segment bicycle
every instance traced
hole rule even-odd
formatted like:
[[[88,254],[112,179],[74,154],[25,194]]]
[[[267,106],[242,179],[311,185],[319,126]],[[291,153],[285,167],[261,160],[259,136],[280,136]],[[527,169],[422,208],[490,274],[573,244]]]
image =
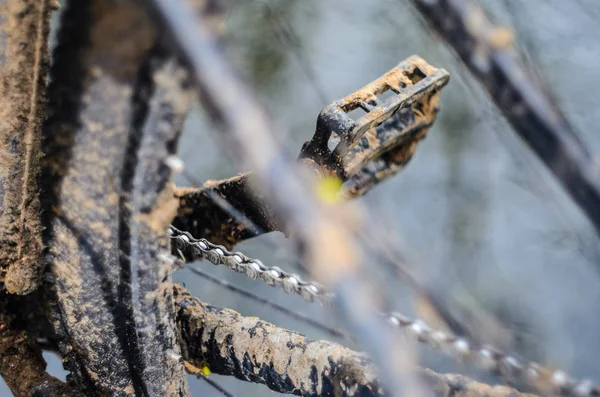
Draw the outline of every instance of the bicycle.
[[[347,184],[347,196],[357,196],[404,167],[435,118],[437,96],[448,75],[413,57],[389,75],[322,112],[314,139],[305,145],[299,159],[324,178],[320,197],[310,193],[309,176],[278,148],[273,127],[215,47],[214,28],[200,22],[214,14],[216,2],[200,3],[202,16],[198,21],[187,3],[147,2],[145,10],[137,3],[96,0],[86,4],[71,3],[66,11],[48,92],[50,111],[44,125],[44,142],[39,135],[45,61],[44,46],[50,2],[42,1],[30,10],[19,10],[19,17],[33,17],[25,32],[36,31],[35,56],[19,61],[34,64],[30,116],[21,145],[6,157],[27,164],[10,177],[23,185],[9,216],[20,215],[7,223],[8,242],[17,234],[9,259],[3,260],[7,293],[35,293],[23,297],[8,295],[4,309],[12,344],[24,346],[32,352],[20,369],[35,369],[23,393],[54,394],[187,395],[184,368],[197,374],[202,367],[255,382],[264,382],[274,390],[309,395],[380,395],[385,390],[393,395],[413,386],[412,377],[396,377],[408,371],[395,333],[383,324],[386,320],[426,342],[451,349],[454,356],[480,359],[504,376],[526,381],[541,390],[577,395],[595,395],[599,391],[592,385],[479,345],[466,337],[440,333],[400,315],[381,316],[360,266],[361,251],[368,251],[360,237],[360,223],[347,209],[339,207],[339,179]],[[448,39],[463,57],[471,56],[472,48],[459,45],[474,42],[484,46],[471,66],[492,92],[501,86],[496,99],[513,124],[554,171],[597,226],[597,184],[589,156],[553,105],[537,95],[532,106],[531,95],[540,93],[534,85],[516,86],[510,78],[515,59],[506,37],[487,23],[468,25],[478,8],[459,8],[467,2],[440,1],[436,4],[416,2],[437,27],[452,27]],[[359,354],[326,342],[309,342],[299,335],[198,302],[177,285],[173,291],[168,277],[174,266],[200,256],[300,294],[311,300],[336,301],[336,308],[348,323],[348,329],[366,346],[380,373]],[[195,87],[214,122],[235,139],[239,157],[256,168],[256,178],[273,209],[251,193],[247,176],[192,190],[173,190],[168,178],[181,166],[173,155],[181,126]],[[241,240],[274,229],[290,230],[309,273],[332,290],[287,273],[226,249]],[[436,390],[512,394],[514,389],[490,389],[467,378],[446,376],[423,370],[417,377]],[[71,373],[68,385],[42,375],[37,338],[60,350]],[[332,351],[338,362],[316,350],[318,366],[307,368],[298,363],[289,369],[293,356],[312,346]],[[444,307],[408,273],[404,275],[444,318]],[[292,351],[276,360],[278,350],[265,348],[279,339]],[[43,270],[42,248],[47,246],[50,271],[39,289]],[[32,308],[26,322],[15,312],[15,304]],[[353,121],[345,115],[360,106],[368,115]],[[40,197],[34,185],[37,161],[41,161]],[[242,339],[247,328],[262,336],[262,341]],[[390,90],[397,94],[390,100],[378,101],[378,95]],[[177,214],[177,220],[191,235],[168,225]],[[157,34],[158,25],[169,31],[169,40]],[[551,151],[540,138],[553,137]],[[556,154],[570,166],[557,167]],[[501,77],[487,80],[489,69]],[[441,17],[455,18],[444,26]],[[321,247],[325,239],[333,249]],[[265,353],[264,362],[254,358]],[[210,241],[196,238],[208,235]]]

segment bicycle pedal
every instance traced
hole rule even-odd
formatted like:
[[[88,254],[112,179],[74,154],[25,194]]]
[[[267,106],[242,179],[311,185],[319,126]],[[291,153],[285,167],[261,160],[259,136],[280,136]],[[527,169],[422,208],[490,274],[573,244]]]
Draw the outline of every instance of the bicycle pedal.
[[[357,146],[366,131],[379,129],[379,133],[369,134],[376,139],[372,142],[364,142],[359,152],[379,152],[374,146],[390,149],[400,143],[394,134],[384,134],[388,130],[398,131],[396,120],[391,120],[400,110],[409,108],[423,97],[438,91],[448,82],[449,74],[443,69],[434,68],[418,56],[411,56],[379,78],[353,93],[325,107],[318,116],[315,134],[312,139],[303,145],[300,158],[313,160],[319,165],[342,177],[346,177],[348,173],[344,166],[348,163],[344,158],[353,147]],[[355,120],[350,114],[359,109],[365,113]],[[367,161],[377,156],[367,155],[360,161]],[[407,120],[406,111],[397,118]],[[354,168],[360,167],[357,161],[352,161]],[[354,151],[352,158],[357,159],[358,152]]]

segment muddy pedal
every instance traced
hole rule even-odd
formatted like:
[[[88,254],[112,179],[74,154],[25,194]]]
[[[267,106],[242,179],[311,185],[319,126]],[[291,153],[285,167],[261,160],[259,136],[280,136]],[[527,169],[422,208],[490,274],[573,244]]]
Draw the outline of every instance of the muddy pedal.
[[[438,108],[438,92],[448,83],[449,75],[445,70],[433,67],[417,56],[411,56],[379,78],[355,92],[325,107],[318,116],[316,130],[312,139],[304,144],[300,156],[308,162],[315,162],[320,168],[337,175],[344,181],[365,168],[374,168],[381,172],[390,161],[381,161],[383,156],[413,140],[422,138],[435,119]],[[350,114],[360,108],[365,114],[354,120]]]

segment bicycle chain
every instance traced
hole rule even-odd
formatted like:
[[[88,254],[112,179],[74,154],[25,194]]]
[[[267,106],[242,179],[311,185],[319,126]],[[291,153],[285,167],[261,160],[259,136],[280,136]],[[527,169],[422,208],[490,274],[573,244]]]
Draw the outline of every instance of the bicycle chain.
[[[457,359],[471,362],[481,369],[489,371],[509,380],[522,382],[533,387],[538,391],[550,395],[586,397],[597,397],[600,393],[600,388],[591,381],[586,379],[582,380],[576,379],[561,370],[552,370],[534,362],[524,362],[515,357],[502,352],[488,345],[479,346],[462,337],[458,337],[453,334],[433,329],[420,320],[414,320],[398,313],[386,314],[389,324],[403,330],[420,342]]]
[[[289,294],[297,294],[310,302],[318,302],[325,306],[331,306],[333,294],[327,291],[319,283],[303,281],[299,275],[292,273],[288,273],[277,267],[267,267],[259,260],[250,258],[241,252],[232,252],[220,245],[214,244],[204,238],[196,239],[189,233],[170,226],[168,232],[180,255],[189,255],[188,259],[206,259],[215,265],[225,265],[231,270],[245,275],[252,280],[261,279],[270,286],[279,287]]]
[[[399,313],[381,313],[389,325],[402,330],[418,341],[460,360],[470,361],[482,369],[494,372],[507,379],[523,381],[539,390],[552,394],[583,397],[594,397],[600,395],[600,388],[588,380],[577,380],[560,370],[550,370],[534,362],[524,362],[513,356],[501,352],[490,346],[478,346],[465,338],[431,328],[421,320],[414,320]],[[269,285],[282,287],[286,292],[298,294],[308,301],[330,306],[334,298],[334,294],[326,290],[319,283],[303,281],[297,274],[290,274],[277,267],[267,267],[259,260],[250,258],[242,253],[228,251],[225,247],[214,244],[205,239],[197,239],[186,232],[170,226],[168,233],[175,242],[177,251],[185,257],[185,253],[191,253],[191,259],[206,259],[216,265],[224,264],[233,271],[244,274],[252,280],[260,278]]]

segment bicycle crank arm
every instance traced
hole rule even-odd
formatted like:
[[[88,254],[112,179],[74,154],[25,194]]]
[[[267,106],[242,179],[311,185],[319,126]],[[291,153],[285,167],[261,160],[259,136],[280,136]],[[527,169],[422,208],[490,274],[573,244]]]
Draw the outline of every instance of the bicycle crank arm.
[[[317,129],[312,140],[304,144],[299,157],[302,162],[317,169],[321,174],[336,173],[344,183],[344,190],[347,198],[353,198],[364,194],[380,182],[396,174],[412,158],[418,141],[424,138],[435,120],[439,106],[439,93],[450,77],[445,70],[432,67],[419,57],[411,56],[382,77],[347,97],[324,108],[317,121]],[[211,181],[200,187],[175,189],[175,195],[179,202],[178,214],[173,225],[194,235],[231,248],[240,241],[268,232],[283,229],[262,194],[253,190],[249,181],[250,173],[219,181]],[[370,109],[369,113],[355,122],[346,114],[360,105]],[[383,101],[377,98],[387,91],[395,93],[390,99]],[[343,151],[339,136],[350,144]],[[332,151],[328,147],[337,140],[338,146]],[[376,106],[364,105],[369,101]],[[214,200],[222,197],[221,204]],[[327,167],[334,164],[334,170]],[[237,217],[231,214],[238,211]]]

